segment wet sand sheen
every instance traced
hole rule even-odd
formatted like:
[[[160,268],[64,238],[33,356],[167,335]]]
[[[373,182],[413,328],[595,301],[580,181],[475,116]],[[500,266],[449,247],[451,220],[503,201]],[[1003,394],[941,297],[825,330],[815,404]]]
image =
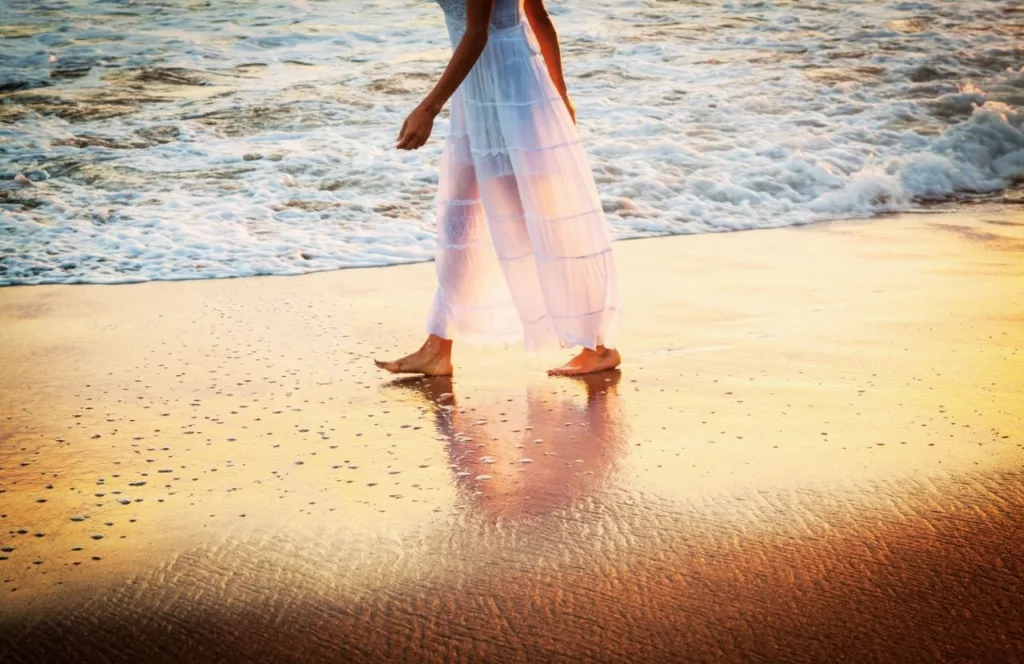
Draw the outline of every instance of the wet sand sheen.
[[[415,344],[431,290],[431,265],[241,280],[0,289],[0,511],[1,653],[18,659],[216,660],[260,657],[273,660],[792,661],[972,658],[997,662],[1024,658],[1022,443],[1024,276],[1020,214],[999,212],[976,215],[915,215],[874,221],[619,243],[626,303],[624,371],[583,380],[547,380],[542,370],[562,357],[524,358],[518,349],[458,349],[455,379],[388,380],[369,361]]]

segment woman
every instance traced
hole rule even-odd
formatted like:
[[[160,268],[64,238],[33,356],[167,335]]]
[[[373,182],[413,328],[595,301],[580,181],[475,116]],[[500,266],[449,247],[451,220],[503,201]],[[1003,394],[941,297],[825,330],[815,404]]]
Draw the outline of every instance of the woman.
[[[451,125],[441,158],[438,211],[437,288],[427,326],[429,336],[419,350],[396,361],[375,361],[378,366],[394,373],[451,375],[452,338],[487,343],[512,341],[522,337],[528,353],[549,345],[584,348],[565,365],[547,372],[551,375],[578,375],[614,368],[622,361],[615,347],[619,318],[619,300],[614,257],[599,197],[575,125],[575,111],[566,91],[556,33],[542,0],[440,0],[454,50],[451,60],[434,88],[404,122],[396,144],[399,149],[416,150],[428,140],[435,116],[451,98]]]

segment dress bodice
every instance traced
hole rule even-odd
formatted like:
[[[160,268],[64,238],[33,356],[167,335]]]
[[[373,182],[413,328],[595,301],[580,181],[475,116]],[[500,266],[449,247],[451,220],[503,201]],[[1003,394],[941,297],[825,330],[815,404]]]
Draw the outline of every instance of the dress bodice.
[[[521,0],[495,0],[490,21],[490,31],[507,29],[516,25],[521,22]],[[444,12],[450,36],[454,45],[464,32],[466,20],[466,0],[436,0]]]

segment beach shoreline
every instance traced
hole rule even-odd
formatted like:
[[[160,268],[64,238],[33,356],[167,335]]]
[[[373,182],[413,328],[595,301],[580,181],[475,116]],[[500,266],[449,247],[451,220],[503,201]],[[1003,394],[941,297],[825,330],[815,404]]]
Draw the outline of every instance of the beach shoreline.
[[[57,658],[210,661],[236,658],[458,661],[682,661],[956,659],[1007,661],[1024,658],[1023,557],[1018,536],[1024,526],[1024,214],[1004,208],[634,240],[615,244],[623,292],[622,371],[585,380],[548,379],[543,370],[566,359],[567,350],[528,357],[517,347],[456,347],[454,379],[393,380],[371,364],[418,345],[434,284],[431,263],[328,271],[288,277],[158,281],[122,285],[49,285],[0,289],[0,546],[13,549],[0,554],[0,654],[22,662]]]
[[[845,215],[832,218],[828,217],[797,224],[757,228],[722,228],[682,233],[676,232],[612,239],[615,246],[625,243],[695,235],[744,233],[754,231],[769,231],[784,228],[796,228],[832,224],[864,224],[882,222],[888,219],[910,218],[919,215],[931,217],[949,216],[978,218],[983,215],[1012,216],[1023,202],[1020,189],[1013,187],[999,192],[1003,199],[991,199],[938,201],[918,207],[904,210],[879,212],[870,216]],[[201,281],[212,280],[255,279],[268,277],[291,278],[315,274],[353,270],[369,270],[416,265],[436,262],[434,257],[376,264],[335,266],[295,273],[242,274],[227,276],[200,276],[196,275],[161,278],[118,281],[92,281],[29,283],[18,282],[0,284],[0,288],[34,287],[41,286],[127,286],[155,282]]]

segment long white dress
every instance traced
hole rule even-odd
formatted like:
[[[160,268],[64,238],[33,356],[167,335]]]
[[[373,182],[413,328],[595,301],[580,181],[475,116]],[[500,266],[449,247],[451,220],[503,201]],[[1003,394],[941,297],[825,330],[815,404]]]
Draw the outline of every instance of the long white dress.
[[[500,343],[521,340],[528,352],[548,346],[615,347],[620,315],[618,284],[611,242],[595,183],[576,128],[548,72],[521,5],[522,0],[495,0],[486,47],[476,64],[450,100],[450,133],[445,139],[440,166],[438,200],[437,289],[428,320],[427,333],[479,343]],[[465,32],[465,0],[441,0],[453,49]]]

